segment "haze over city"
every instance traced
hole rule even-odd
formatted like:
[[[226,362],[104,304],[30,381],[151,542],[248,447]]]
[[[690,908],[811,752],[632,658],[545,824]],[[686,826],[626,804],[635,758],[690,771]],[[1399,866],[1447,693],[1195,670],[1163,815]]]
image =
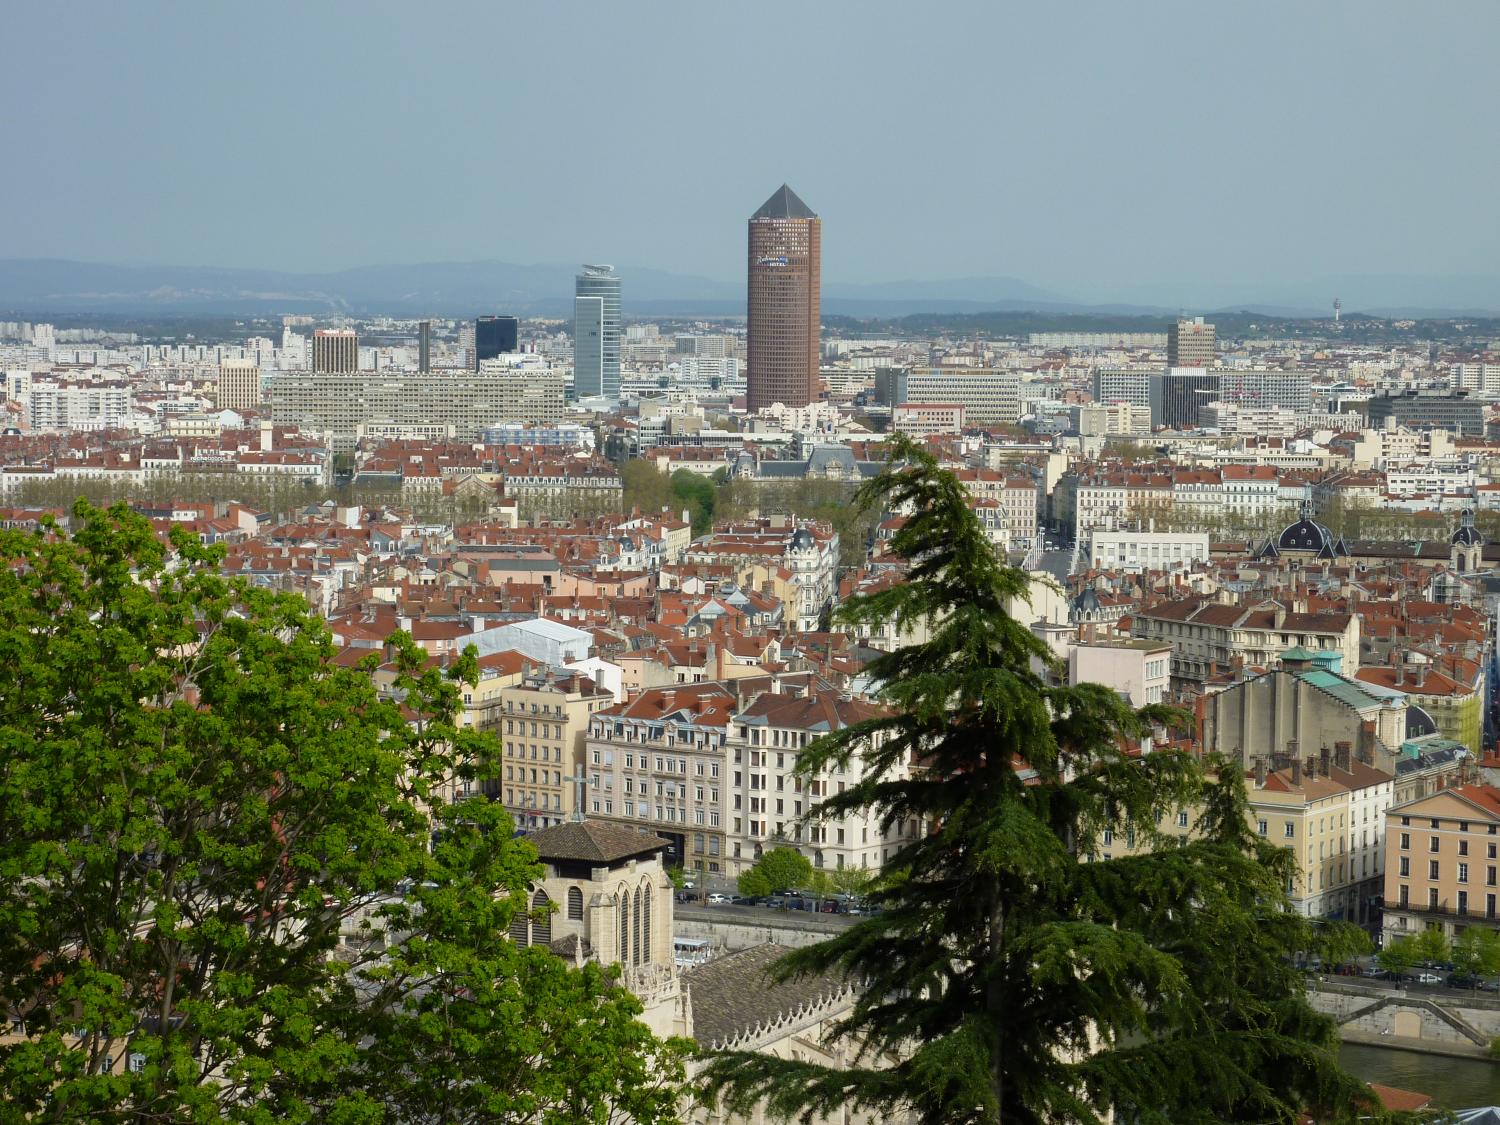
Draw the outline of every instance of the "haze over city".
[[[785,179],[824,216],[827,284],[1014,277],[1048,299],[1210,308],[1242,301],[1323,308],[1340,291],[1349,307],[1495,308],[1500,230],[1491,213],[1500,152],[1475,132],[1476,112],[1493,103],[1488,60],[1500,28],[1494,4],[1274,3],[1222,10],[1194,4],[948,5],[920,12],[900,4],[610,7],[447,5],[417,12],[404,5],[258,5],[253,21],[231,8],[178,5],[141,20],[141,9],[92,4],[25,6],[8,16],[14,51],[0,79],[5,104],[25,110],[24,174],[5,177],[0,257],[320,271],[391,262],[621,263],[742,284],[743,217]]]

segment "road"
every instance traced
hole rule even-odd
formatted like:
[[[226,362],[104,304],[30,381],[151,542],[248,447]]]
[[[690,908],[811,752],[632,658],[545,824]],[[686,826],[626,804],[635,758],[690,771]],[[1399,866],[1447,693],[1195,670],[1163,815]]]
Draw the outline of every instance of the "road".
[[[1459,1000],[1471,1000],[1476,999],[1500,1003],[1500,993],[1477,990],[1452,988],[1445,985],[1425,985],[1407,981],[1394,981],[1354,976],[1342,976],[1330,974],[1308,974],[1309,988],[1325,983],[1331,986],[1353,986],[1393,993],[1400,993],[1416,998]]]
[[[780,909],[755,906],[705,905],[677,903],[674,912],[682,918],[700,922],[762,926],[793,925],[803,929],[814,929],[838,932],[857,922],[860,916]]]

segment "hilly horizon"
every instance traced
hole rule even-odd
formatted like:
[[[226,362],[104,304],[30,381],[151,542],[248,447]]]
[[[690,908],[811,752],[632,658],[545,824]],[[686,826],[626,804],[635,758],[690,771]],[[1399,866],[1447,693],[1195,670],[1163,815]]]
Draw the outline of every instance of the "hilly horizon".
[[[466,316],[497,311],[566,318],[571,315],[574,265],[519,264],[493,260],[359,266],[325,273],[231,267],[118,264],[55,259],[0,259],[0,307],[20,312],[220,314],[290,312],[409,316],[424,315]],[[1160,317],[1185,312],[1245,311],[1290,318],[1327,318],[1332,300],[1318,301],[1318,294],[1342,292],[1345,314],[1441,317],[1486,316],[1500,310],[1500,278],[1470,276],[1427,278],[1394,275],[1375,278],[1337,277],[1259,288],[1247,285],[1180,286],[1136,285],[1109,295],[1115,299],[1082,300],[1006,276],[864,282],[825,281],[822,296],[824,311],[832,315],[872,316],[993,311]],[[620,266],[627,315],[739,316],[744,314],[744,283],[642,267]]]

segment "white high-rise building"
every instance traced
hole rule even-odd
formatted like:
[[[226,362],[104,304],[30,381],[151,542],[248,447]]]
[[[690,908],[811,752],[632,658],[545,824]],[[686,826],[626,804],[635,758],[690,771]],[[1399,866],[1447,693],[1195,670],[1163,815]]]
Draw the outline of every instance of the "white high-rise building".
[[[603,396],[617,399],[620,392],[621,327],[620,322],[620,279],[609,265],[585,265],[575,281],[574,389],[577,398]]]

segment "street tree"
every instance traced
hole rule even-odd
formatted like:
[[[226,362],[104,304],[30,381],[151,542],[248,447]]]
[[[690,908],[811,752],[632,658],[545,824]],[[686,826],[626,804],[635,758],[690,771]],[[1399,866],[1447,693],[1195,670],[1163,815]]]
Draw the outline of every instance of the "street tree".
[[[472,651],[443,670],[401,633],[383,655],[397,667],[393,691],[377,694],[370,674],[380,653],[359,667],[341,663],[327,629],[297,596],[269,592],[219,575],[222,552],[178,531],[167,548],[146,521],[121,507],[104,512],[79,502],[71,537],[54,528],[0,532],[0,657],[11,671],[0,689],[0,1001],[20,1033],[0,1045],[0,1117],[7,1121],[169,1122],[378,1121],[508,1122],[675,1121],[680,1049],[657,1041],[635,1017],[640,1005],[596,967],[581,970],[505,936],[541,868],[500,807],[481,798],[449,800],[453,781],[492,774],[497,743],[456,723],[462,681],[477,675]]]
[[[1422,958],[1418,956],[1411,937],[1404,936],[1388,941],[1376,955],[1377,964],[1388,973],[1403,975],[1416,965]]]
[[[1060,684],[1043,675],[1050,651],[1005,605],[1028,594],[1028,576],[997,559],[960,483],[919,446],[898,436],[891,468],[862,488],[862,504],[909,514],[890,546],[909,563],[908,581],[847,603],[839,615],[849,624],[926,622],[929,639],[876,658],[868,668],[890,713],[827,735],[799,755],[798,767],[808,778],[857,765],[864,778],[814,810],[823,817],[873,812],[885,826],[915,822],[920,828],[893,857],[874,896],[885,909],[825,942],[793,951],[778,964],[782,976],[837,971],[862,984],[854,1009],[835,1029],[861,1053],[851,1070],[734,1051],[710,1057],[706,1079],[731,1108],[765,1103],[771,1115],[834,1114],[852,1105],[929,1124],[1133,1121],[1142,1125],[1293,1120],[1306,1111],[1327,1122],[1380,1114],[1367,1087],[1337,1066],[1335,1024],[1310,1008],[1290,954],[1331,939],[1292,910],[1285,893],[1296,859],[1250,831],[1242,769],[1166,749],[1142,757],[1128,749],[1151,725],[1176,719],[1158,707],[1136,712],[1104,686]],[[1200,832],[1184,842],[1160,832],[1158,822],[1192,806]],[[1152,847],[1106,859],[1097,846],[1106,827]]]
[[[1456,970],[1475,977],[1490,976],[1500,973],[1500,933],[1484,927],[1471,925],[1466,927],[1452,943],[1451,958]]]
[[[794,848],[783,846],[767,850],[751,868],[740,875],[737,882],[741,894],[752,896],[765,896],[777,891],[789,889],[804,889],[811,880],[813,869],[809,860]]]

